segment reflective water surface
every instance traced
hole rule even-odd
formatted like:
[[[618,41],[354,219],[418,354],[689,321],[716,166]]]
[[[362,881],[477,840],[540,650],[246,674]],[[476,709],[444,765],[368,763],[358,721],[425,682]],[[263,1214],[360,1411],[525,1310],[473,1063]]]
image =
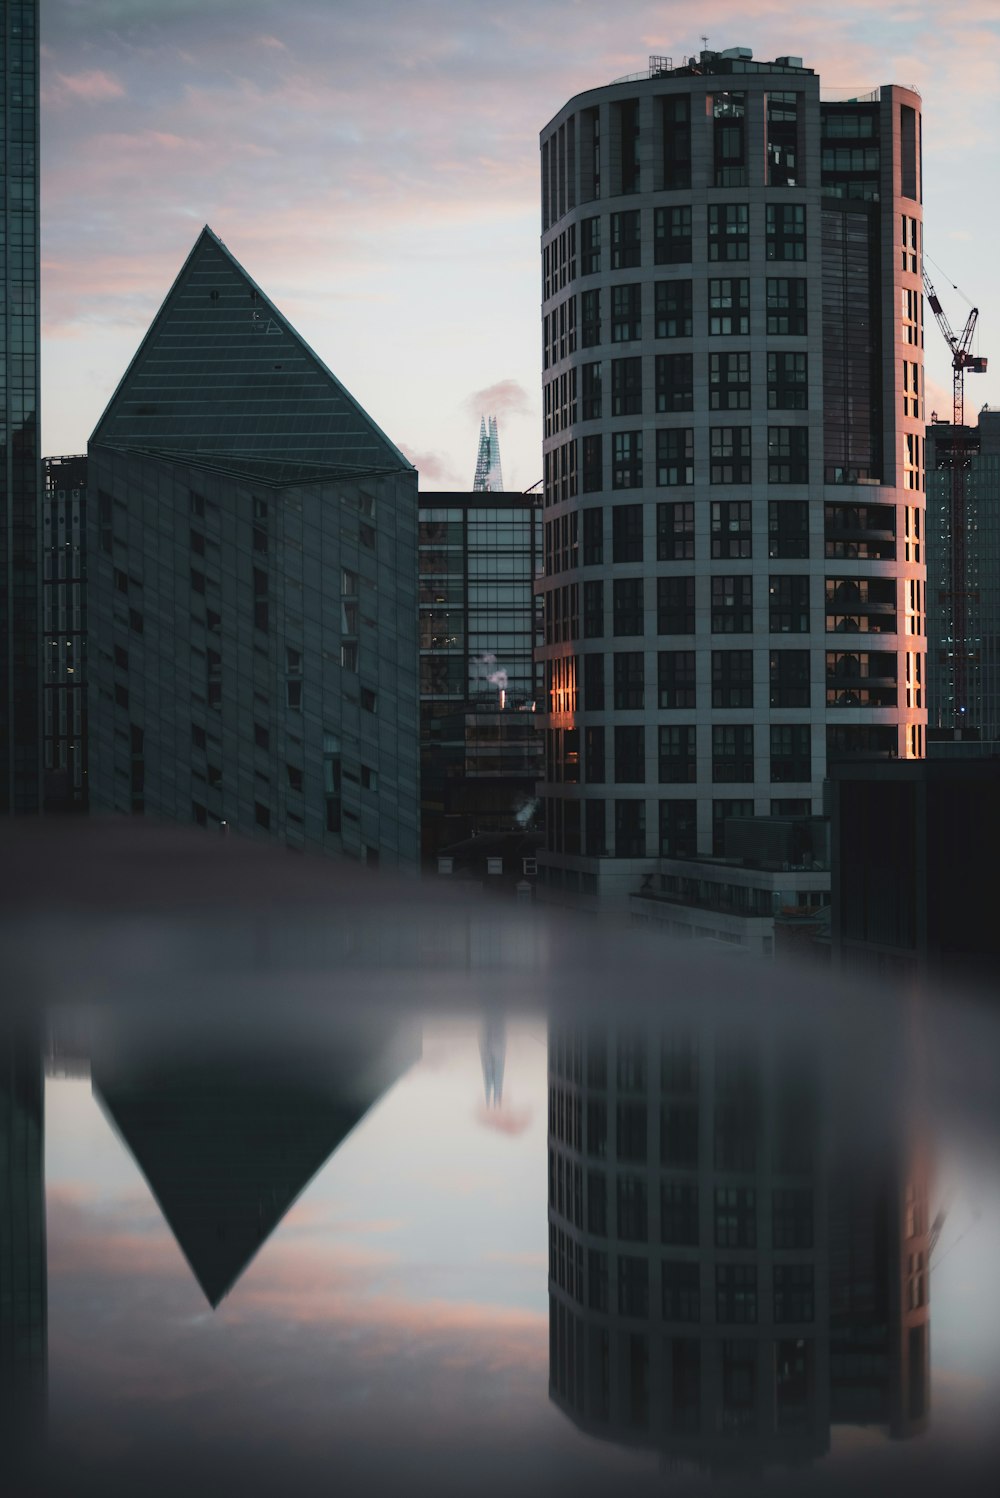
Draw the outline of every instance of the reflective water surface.
[[[988,1000],[844,984],[828,973],[706,957],[629,930],[369,882],[307,901],[264,860],[248,884],[227,851],[198,888],[137,900],[112,881],[84,905],[5,903],[4,968],[17,977],[0,1024],[0,1488],[2,1493],[410,1491],[869,1493],[991,1490],[1000,1375],[1000,1192],[997,1179],[997,1014]]]

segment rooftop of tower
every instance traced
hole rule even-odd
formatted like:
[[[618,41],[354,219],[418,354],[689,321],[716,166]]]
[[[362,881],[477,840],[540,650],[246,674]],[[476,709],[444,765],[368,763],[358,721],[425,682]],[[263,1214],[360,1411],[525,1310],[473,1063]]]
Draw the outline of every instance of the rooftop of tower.
[[[784,73],[813,76],[816,70],[804,66],[801,56],[783,55],[771,61],[754,61],[751,48],[738,46],[721,51],[703,50],[698,55],[680,59],[676,63],[671,56],[649,55],[647,70],[613,79],[614,84],[665,77],[686,77],[756,73]]]

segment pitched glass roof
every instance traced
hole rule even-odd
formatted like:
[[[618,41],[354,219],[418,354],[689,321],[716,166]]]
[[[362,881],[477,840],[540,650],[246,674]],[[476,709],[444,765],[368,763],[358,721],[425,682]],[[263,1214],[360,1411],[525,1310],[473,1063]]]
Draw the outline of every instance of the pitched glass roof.
[[[319,479],[330,473],[410,469],[410,464],[286,321],[212,231],[206,225],[92,435],[92,442],[120,448],[155,450],[199,456],[226,454],[228,458],[294,464],[301,483],[303,465],[313,465],[312,476]]]

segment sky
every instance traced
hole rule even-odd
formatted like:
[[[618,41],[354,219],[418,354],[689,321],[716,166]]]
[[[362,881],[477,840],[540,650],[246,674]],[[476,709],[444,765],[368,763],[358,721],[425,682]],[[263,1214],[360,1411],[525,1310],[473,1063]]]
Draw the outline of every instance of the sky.
[[[83,451],[98,418],[203,225],[208,223],[306,340],[420,471],[423,491],[472,488],[480,415],[497,414],[506,488],[527,489],[541,478],[538,132],[573,94],[645,68],[649,54],[690,55],[702,47],[750,46],[759,60],[791,53],[820,72],[824,92],[865,91],[889,81],[917,86],[924,100],[925,248],[932,277],[954,328],[961,329],[973,301],[980,308],[978,351],[992,358],[991,373],[967,381],[967,410],[1000,403],[1000,286],[995,271],[1000,222],[1000,5],[997,0],[955,0],[948,8],[917,0],[706,0],[617,0],[345,0],[42,0],[42,443],[45,456]],[[943,338],[927,324],[928,410],[950,411],[950,359]]]

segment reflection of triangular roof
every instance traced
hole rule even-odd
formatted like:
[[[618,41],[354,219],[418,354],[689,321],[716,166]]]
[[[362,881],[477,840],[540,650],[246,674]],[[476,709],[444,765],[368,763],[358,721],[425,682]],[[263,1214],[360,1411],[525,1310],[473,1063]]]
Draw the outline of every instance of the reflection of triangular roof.
[[[214,1069],[173,1065],[157,1077],[131,1082],[94,1080],[94,1088],[121,1137],[138,1164],[202,1290],[213,1309],[230,1290],[299,1195],[376,1100],[344,1100],[291,1078],[255,1084],[238,1076],[222,1076]]]
[[[412,466],[288,323],[207,225],[200,235],[93,433],[92,442],[118,448],[156,450],[189,457],[215,455],[252,462],[288,463],[312,469],[315,477],[326,477],[329,471],[398,471]]]

